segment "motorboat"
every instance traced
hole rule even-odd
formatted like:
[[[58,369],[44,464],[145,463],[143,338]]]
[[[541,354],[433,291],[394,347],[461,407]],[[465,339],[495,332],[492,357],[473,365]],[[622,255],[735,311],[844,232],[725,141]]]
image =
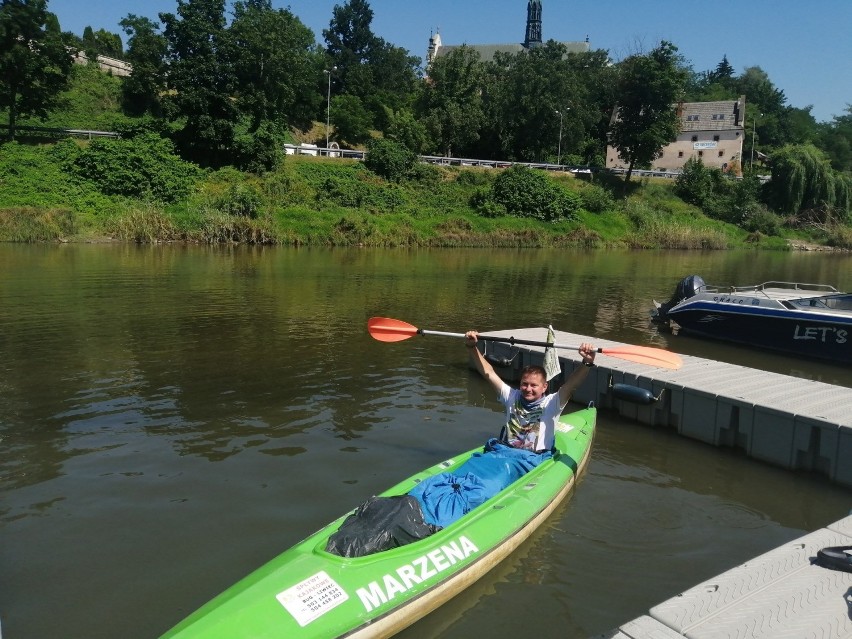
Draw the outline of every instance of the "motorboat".
[[[652,320],[687,334],[745,344],[800,356],[852,363],[852,294],[840,292],[831,285],[773,281],[748,286],[730,287],[707,285],[699,275],[689,275],[679,282],[670,300],[665,303],[654,302]]]

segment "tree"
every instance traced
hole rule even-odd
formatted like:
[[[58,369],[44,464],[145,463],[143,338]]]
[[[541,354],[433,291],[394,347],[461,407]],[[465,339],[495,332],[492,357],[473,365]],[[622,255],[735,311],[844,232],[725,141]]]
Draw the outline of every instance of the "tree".
[[[686,71],[678,65],[677,47],[664,40],[658,47],[646,55],[634,55],[621,62],[619,66],[617,113],[610,130],[610,141],[622,160],[629,166],[625,181],[629,181],[635,166],[647,166],[658,156],[664,146],[676,139],[680,129],[680,121],[674,105],[682,99],[684,86],[687,76]]]
[[[410,56],[407,50],[394,46],[378,37],[370,51],[368,64],[370,68],[373,87],[369,94],[362,97],[373,114],[375,122],[384,130],[390,125],[389,113],[410,107],[418,87],[418,74],[417,69],[421,60],[415,56]]]
[[[812,145],[788,145],[774,153],[771,158],[772,179],[765,186],[768,203],[781,213],[793,216],[799,224],[808,223],[826,224],[836,220],[845,221],[848,217],[852,203],[852,178],[832,170],[828,159],[824,153]]]
[[[154,133],[146,133],[131,140],[123,139],[99,139],[82,149],[73,148],[75,152],[67,159],[73,173],[92,182],[103,193],[136,198],[148,198],[163,202],[172,202],[186,197],[200,173],[197,167],[185,162],[175,155],[172,143]]]
[[[734,69],[728,60],[725,54],[714,71],[709,74],[708,78],[710,82],[719,82],[725,84],[731,81],[734,77]]]
[[[567,56],[565,46],[550,40],[542,46],[517,54],[498,54],[488,68],[492,79],[488,84],[490,89],[485,98],[492,126],[497,126],[497,131],[487,133],[488,137],[496,136],[500,142],[500,154],[504,157],[529,161],[556,160],[561,146],[566,149],[577,150],[585,136],[580,118],[569,110],[585,101],[584,88],[578,80],[579,72],[575,60]],[[562,129],[562,145],[560,145],[560,124]]]
[[[738,80],[726,54],[714,70],[698,72],[689,67],[684,99],[688,101],[697,102],[735,100],[741,95],[738,88]]]
[[[579,154],[585,164],[603,167],[605,163],[607,132],[613,105],[616,101],[615,87],[616,69],[611,65],[608,52],[604,50],[597,50],[584,53],[567,55],[566,60],[575,78],[571,88],[575,93],[575,99],[570,100],[571,110],[566,116],[566,129],[568,138],[563,144],[567,152]],[[573,140],[575,147],[570,147]]]
[[[388,126],[387,113],[408,106],[416,87],[418,58],[409,55],[405,49],[393,46],[375,35],[371,29],[373,13],[367,0],[349,0],[342,5],[335,5],[329,28],[323,31],[328,59],[328,68],[337,67],[332,82],[334,95],[349,94],[358,97],[362,105],[370,111],[373,122]]]
[[[785,106],[786,98],[783,91],[776,88],[765,71],[757,66],[745,68],[744,73],[739,77],[736,84],[738,92],[745,95],[748,102],[756,106],[761,113],[768,114],[780,115]]]
[[[470,144],[478,139],[483,120],[483,110],[481,92],[484,75],[484,66],[480,61],[479,53],[467,46],[461,46],[444,56],[438,57],[429,68],[429,79],[418,102],[418,112],[432,141],[432,151],[448,156],[454,151],[462,151]]]
[[[123,54],[123,46],[119,35],[100,28],[96,33],[90,25],[84,28],[82,39],[82,48],[90,61],[96,61],[97,55],[102,55],[115,58],[121,58]]]
[[[423,152],[426,147],[428,138],[426,128],[411,110],[403,109],[390,114],[388,127],[386,131],[386,137],[401,144],[414,153],[419,154]]]
[[[372,75],[368,65],[370,54],[377,44],[377,38],[371,30],[373,13],[367,0],[348,0],[342,5],[335,5],[329,28],[322,31],[326,44],[326,52],[330,59],[330,65],[338,68],[332,81],[335,93],[348,93],[362,97],[368,95],[373,85]]]
[[[674,189],[675,194],[688,203],[701,207],[712,197],[721,179],[721,171],[705,166],[701,159],[693,157],[687,160],[681,172],[675,180]]]
[[[803,108],[789,107],[785,107],[781,114],[779,119],[780,131],[782,138],[779,142],[786,144],[801,144],[814,143],[818,136],[818,129],[816,120],[811,113],[812,105],[809,105]]]
[[[321,102],[321,95],[316,92],[316,77],[321,73],[322,61],[315,49],[313,32],[287,9],[272,9],[271,0],[247,0],[234,3],[234,19],[230,27],[237,107],[241,114],[249,118],[249,132],[256,132],[265,121],[303,128],[308,128]]]
[[[832,122],[819,125],[818,139],[820,148],[827,154],[831,161],[834,169],[840,172],[852,173],[852,105],[847,105],[845,115],[835,116]]]
[[[182,125],[175,137],[182,156],[205,166],[221,166],[228,163],[233,145],[235,125],[238,119],[238,111],[233,100],[234,88],[234,76],[224,12],[225,0],[178,0],[177,14],[161,13],[159,17],[164,26],[164,35],[168,44],[168,59],[167,87],[169,94],[163,99],[167,118]]]
[[[0,108],[8,108],[9,122],[8,139],[14,140],[18,118],[24,116],[47,117],[49,111],[57,102],[60,92],[66,88],[72,65],[72,58],[64,46],[58,23],[46,10],[47,0],[2,0],[0,7]]]
[[[352,145],[363,143],[370,139],[370,129],[372,125],[372,117],[370,113],[364,106],[359,97],[348,94],[333,96],[331,103],[331,120],[335,127],[340,139]]]
[[[161,95],[165,88],[165,74],[166,68],[165,59],[168,49],[168,44],[165,38],[159,31],[159,25],[147,18],[130,14],[120,21],[120,26],[129,37],[126,59],[132,66],[132,71],[122,84],[123,101],[125,110],[134,115],[150,114],[156,116],[161,115]]]

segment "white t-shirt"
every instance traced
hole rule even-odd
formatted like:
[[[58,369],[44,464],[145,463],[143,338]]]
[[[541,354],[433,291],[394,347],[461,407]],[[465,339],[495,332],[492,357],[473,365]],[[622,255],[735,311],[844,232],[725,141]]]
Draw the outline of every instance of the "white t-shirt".
[[[533,409],[525,409],[522,404],[522,396],[520,390],[513,388],[505,383],[501,389],[498,398],[505,408],[506,422],[506,438],[509,444],[514,447],[539,452],[550,450],[554,444],[556,425],[563,407],[559,404],[559,393],[546,394]]]

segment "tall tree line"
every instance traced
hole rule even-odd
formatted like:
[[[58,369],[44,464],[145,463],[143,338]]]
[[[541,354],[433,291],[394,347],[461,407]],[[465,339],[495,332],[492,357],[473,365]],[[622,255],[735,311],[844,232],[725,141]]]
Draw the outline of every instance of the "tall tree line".
[[[808,107],[795,109],[760,67],[748,67],[739,76],[726,55],[713,70],[697,72],[682,58],[673,44],[663,42],[650,52],[634,54],[614,64],[604,50],[570,54],[554,40],[522,54],[500,54],[484,63],[473,48],[459,47],[424,69],[417,57],[377,36],[372,30],[373,13],[368,0],[348,0],[334,7],[322,42],[288,9],[274,9],[270,0],[177,0],[175,11],[152,18],[129,15],[120,23],[128,42],[122,56],[133,65],[133,74],[123,81],[124,109],[175,140],[183,157],[207,166],[233,165],[258,169],[275,165],[275,152],[288,129],[306,130],[329,117],[333,139],[347,145],[362,145],[377,131],[417,152],[520,161],[545,161],[604,166],[606,143],[612,143],[632,168],[645,168],[678,131],[673,104],[680,99],[691,101],[747,98],[745,144],[767,153],[789,145],[811,145],[829,161],[831,170],[847,172],[852,168],[852,110],[827,123],[816,123]],[[62,53],[59,23],[47,10],[47,0],[2,0],[0,7],[0,97],[13,127],[19,116],[38,116],[51,108],[65,82],[70,64]],[[88,29],[83,39],[109,53],[121,49],[121,37]]]

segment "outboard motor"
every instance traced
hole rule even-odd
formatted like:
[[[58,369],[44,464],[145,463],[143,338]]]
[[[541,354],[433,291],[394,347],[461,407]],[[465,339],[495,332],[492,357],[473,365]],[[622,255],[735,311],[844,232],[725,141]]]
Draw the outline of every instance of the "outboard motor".
[[[664,322],[668,321],[667,313],[670,309],[684,300],[694,296],[707,285],[699,275],[691,275],[682,279],[678,284],[671,299],[666,303],[660,305],[657,311],[657,315],[656,320]]]

